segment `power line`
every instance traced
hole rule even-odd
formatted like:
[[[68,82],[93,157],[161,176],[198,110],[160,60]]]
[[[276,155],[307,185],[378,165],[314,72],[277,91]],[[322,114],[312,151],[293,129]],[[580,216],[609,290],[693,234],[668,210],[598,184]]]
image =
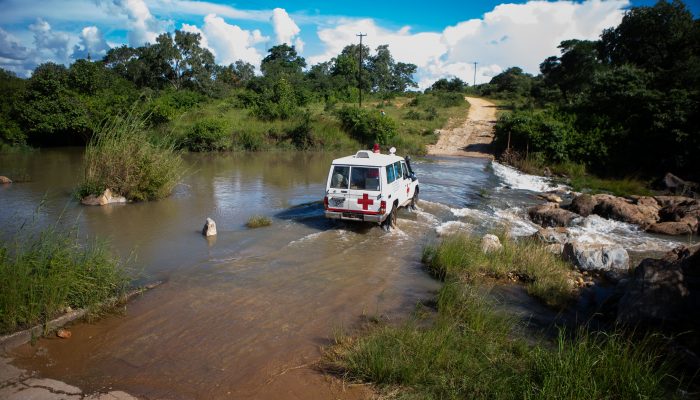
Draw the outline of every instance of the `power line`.
[[[474,66],[474,75],[473,86],[475,86],[476,76],[477,66],[478,62],[473,62]]]
[[[355,36],[359,36],[360,40],[359,53],[359,76],[358,80],[359,98],[359,106],[361,109],[362,101],[362,38],[368,34],[364,34],[360,33]]]

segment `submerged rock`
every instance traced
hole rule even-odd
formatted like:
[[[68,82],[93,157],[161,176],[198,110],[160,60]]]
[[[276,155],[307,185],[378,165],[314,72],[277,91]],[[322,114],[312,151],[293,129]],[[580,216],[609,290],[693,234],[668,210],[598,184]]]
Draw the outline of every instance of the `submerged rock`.
[[[486,254],[496,251],[496,252],[501,250],[503,246],[502,245],[499,238],[495,235],[491,234],[487,234],[482,237],[481,242],[481,248],[482,252]]]
[[[544,227],[564,227],[573,225],[580,217],[579,215],[570,211],[558,207],[558,204],[552,203],[548,203],[546,204],[538,205],[528,209],[528,214],[532,221]]]
[[[583,242],[569,242],[564,245],[562,256],[576,266],[582,271],[597,272],[605,273],[609,277],[615,279],[627,273],[629,268],[629,256],[626,250],[621,246],[617,244],[585,243]]]
[[[12,182],[12,180],[7,177],[3,176],[0,176],[0,184],[11,184]]]
[[[543,193],[538,195],[538,197],[552,203],[560,203],[563,201],[561,197],[556,194],[552,193]]]
[[[102,194],[98,196],[92,195],[87,196],[81,199],[81,204],[86,205],[92,205],[99,206],[116,203],[126,203],[127,201],[125,197],[113,194],[111,190],[108,187]]]
[[[631,279],[624,285],[624,293],[618,304],[618,312],[617,319],[618,323],[639,326],[655,327],[666,325],[671,328],[690,329],[698,329],[697,311],[700,307],[700,243],[690,247],[682,246],[673,250],[660,259],[644,259],[635,270]]]
[[[208,237],[217,235],[217,233],[216,224],[214,220],[210,218],[207,218],[204,226],[202,230],[203,235]]]

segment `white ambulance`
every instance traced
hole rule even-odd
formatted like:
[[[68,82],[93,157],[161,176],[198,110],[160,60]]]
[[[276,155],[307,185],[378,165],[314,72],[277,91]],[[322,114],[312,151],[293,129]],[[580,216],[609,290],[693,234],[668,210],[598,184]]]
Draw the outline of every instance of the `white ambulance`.
[[[378,223],[386,229],[396,226],[398,208],[403,207],[409,207],[413,208],[417,205],[419,190],[419,182],[412,170],[409,157],[405,159],[394,154],[396,149],[392,148],[389,154],[381,154],[363,150],[359,151],[354,155],[333,160],[328,176],[324,200],[325,218]]]

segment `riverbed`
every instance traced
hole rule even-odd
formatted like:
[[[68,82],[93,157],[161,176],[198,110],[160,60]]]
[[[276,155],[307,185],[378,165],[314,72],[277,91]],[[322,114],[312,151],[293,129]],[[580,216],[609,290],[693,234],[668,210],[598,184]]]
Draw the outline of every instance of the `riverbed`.
[[[418,303],[431,298],[440,285],[423,270],[420,260],[423,247],[447,233],[460,230],[483,233],[504,225],[516,236],[531,235],[538,228],[526,218],[525,208],[538,202],[537,192],[557,187],[543,178],[528,176],[489,160],[477,158],[435,157],[414,160],[413,164],[421,183],[419,210],[399,212],[398,228],[388,233],[376,227],[325,220],[322,201],[329,163],[341,153],[264,153],[186,154],[187,174],[172,196],[157,202],[90,207],[80,206],[72,193],[81,179],[82,149],[62,147],[24,155],[0,155],[0,174],[19,170],[31,180],[0,187],[0,238],[6,240],[19,228],[38,230],[53,223],[76,228],[79,236],[106,239],[116,254],[138,271],[138,285],[161,280],[164,284],[129,303],[122,311],[91,322],[73,324],[71,339],[46,338],[18,348],[10,354],[16,366],[81,387],[85,392],[122,390],[144,398],[361,398],[367,394],[364,387],[347,386],[318,372],[313,366],[338,331],[353,327],[366,318],[397,320],[410,315]],[[649,235],[630,225],[593,218],[575,230],[577,235],[617,241],[633,251],[664,251],[683,241]],[[272,226],[248,230],[244,222],[257,213],[272,218]],[[200,233],[206,217],[216,220],[218,236],[206,240]]]

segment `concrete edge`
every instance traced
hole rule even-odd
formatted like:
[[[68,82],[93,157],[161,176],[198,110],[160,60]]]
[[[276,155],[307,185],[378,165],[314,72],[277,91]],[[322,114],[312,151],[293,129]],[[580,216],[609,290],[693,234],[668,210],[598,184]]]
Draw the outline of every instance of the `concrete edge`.
[[[32,340],[43,336],[62,327],[68,323],[83,317],[87,314],[88,309],[76,309],[42,324],[20,331],[8,334],[0,337],[0,349],[6,352],[15,348]],[[128,292],[121,301],[125,302],[130,300],[135,296],[143,293],[156,287],[161,285],[164,281],[157,281],[140,288]],[[120,299],[114,298],[109,302],[116,302]]]

